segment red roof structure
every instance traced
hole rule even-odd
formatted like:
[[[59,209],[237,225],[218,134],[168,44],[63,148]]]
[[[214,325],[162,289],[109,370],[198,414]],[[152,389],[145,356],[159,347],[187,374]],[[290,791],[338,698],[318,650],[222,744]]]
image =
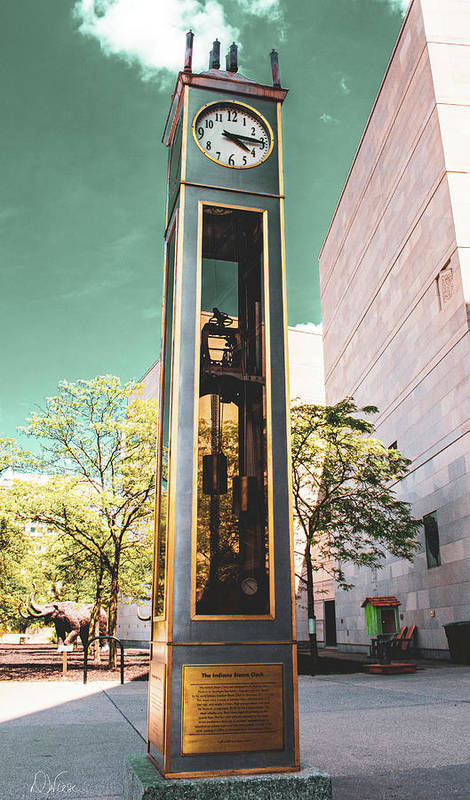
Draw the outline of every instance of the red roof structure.
[[[361,605],[362,608],[368,603],[375,607],[385,607],[398,606],[402,604],[396,597],[392,596],[379,596],[377,597],[367,597]]]

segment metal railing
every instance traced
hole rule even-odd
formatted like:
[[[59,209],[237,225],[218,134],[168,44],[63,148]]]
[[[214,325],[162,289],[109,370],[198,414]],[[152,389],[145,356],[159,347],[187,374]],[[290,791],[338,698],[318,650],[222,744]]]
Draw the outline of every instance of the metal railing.
[[[88,660],[88,647],[94,642],[98,640],[113,640],[119,645],[120,649],[120,683],[124,685],[124,646],[120,639],[114,636],[107,635],[105,636],[96,636],[89,640],[84,650],[84,666],[83,683],[87,684]]]

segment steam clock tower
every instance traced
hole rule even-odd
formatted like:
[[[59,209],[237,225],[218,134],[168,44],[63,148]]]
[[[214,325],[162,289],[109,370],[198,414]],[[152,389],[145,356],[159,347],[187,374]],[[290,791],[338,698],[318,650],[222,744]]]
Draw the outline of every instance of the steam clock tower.
[[[193,34],[187,35],[185,65],[177,80],[163,139],[169,150],[162,333],[159,446],[149,697],[148,757],[166,778],[202,777],[265,772],[293,772],[299,769],[298,715],[288,399],[287,328],[285,284],[281,110],[287,91],[280,86],[277,53],[271,52],[273,86],[254,83],[238,73],[236,44],[230,47],[225,70],[220,70],[220,44],[214,42],[208,71],[198,75],[191,71]]]

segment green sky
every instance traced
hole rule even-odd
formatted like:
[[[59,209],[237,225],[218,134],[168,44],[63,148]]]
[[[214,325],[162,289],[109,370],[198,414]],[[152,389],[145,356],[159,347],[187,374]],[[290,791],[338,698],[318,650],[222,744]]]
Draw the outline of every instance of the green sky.
[[[106,36],[84,35],[85,11],[93,0],[6,0],[0,9],[2,125],[0,131],[0,202],[2,390],[0,401],[0,434],[13,436],[31,410],[56,390],[57,382],[112,372],[125,380],[140,377],[159,355],[163,218],[167,151],[160,140],[176,72],[161,71],[162,64],[178,65],[182,57],[185,39],[174,28],[194,26],[196,52],[207,52],[206,37],[220,37],[225,51],[224,33],[240,32],[240,72],[261,82],[270,82],[269,50],[279,48],[282,82],[291,90],[284,107],[289,324],[320,322],[317,256],[401,24],[401,0],[246,0],[131,0],[95,0],[99,24],[106,22],[111,3],[125,31]],[[147,22],[152,13],[160,40],[154,42]],[[135,18],[126,20],[126,6]]]

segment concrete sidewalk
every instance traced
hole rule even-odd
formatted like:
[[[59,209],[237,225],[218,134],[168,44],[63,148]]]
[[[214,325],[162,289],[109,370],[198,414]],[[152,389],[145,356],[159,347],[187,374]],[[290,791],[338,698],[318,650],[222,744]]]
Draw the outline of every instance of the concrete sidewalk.
[[[145,753],[147,691],[147,682],[139,682],[124,684],[90,683],[85,686],[71,681],[35,682],[0,682],[0,794],[0,800],[39,800],[69,797],[75,800],[121,800],[125,753]]]
[[[301,757],[305,763],[315,764],[333,777],[333,800],[454,800],[470,800],[470,668],[443,664],[421,669],[415,674],[388,676],[357,674],[342,676],[305,677],[301,679],[300,703],[301,739]]]
[[[321,768],[333,776],[333,800],[470,800],[470,667],[434,664],[421,669],[414,675],[390,676],[362,675],[302,676],[299,681],[302,764]],[[114,685],[107,683],[83,685],[71,682],[25,683],[0,682],[0,800],[40,800],[66,796],[79,800],[120,800],[125,753],[145,752],[147,684],[142,682]]]

